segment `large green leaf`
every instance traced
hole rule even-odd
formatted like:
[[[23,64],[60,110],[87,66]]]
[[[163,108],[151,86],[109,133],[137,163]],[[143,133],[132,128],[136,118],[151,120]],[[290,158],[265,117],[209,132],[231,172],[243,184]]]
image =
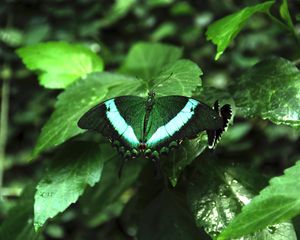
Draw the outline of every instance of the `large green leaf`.
[[[239,213],[242,206],[249,203],[253,197],[253,193],[264,184],[261,175],[257,174],[254,169],[238,167],[232,168],[220,163],[220,159],[213,159],[209,151],[191,165],[193,171],[190,175],[187,191],[188,202],[198,226],[203,228],[214,239],[229,223]],[[296,239],[294,230],[292,224],[286,222],[268,228],[262,227],[262,231],[255,232],[251,235],[246,234],[241,238],[236,239],[253,240],[259,239],[262,240]],[[246,220],[249,222],[256,218],[255,214]],[[229,240],[234,238],[225,238]]]
[[[9,211],[7,216],[0,226],[0,239],[7,240],[30,240],[34,239],[38,240],[43,238],[40,237],[40,232],[35,232],[33,222],[33,206],[35,189],[35,185],[31,184],[23,190],[23,193],[16,206]]]
[[[277,124],[284,124],[296,127],[300,127],[300,72],[294,64],[287,60],[282,58],[272,58],[260,62],[243,74],[232,87],[232,91],[238,113],[245,117],[254,117],[259,116],[264,119],[268,119]]]
[[[168,190],[163,190],[147,207],[144,211],[140,219],[138,229],[138,240],[162,240],[160,239],[168,240],[194,240],[201,239],[199,231],[196,227],[195,222],[190,213],[186,207],[183,201],[177,197],[174,193]]]
[[[300,211],[300,194],[299,190],[300,186],[300,160],[296,164],[296,165],[286,170],[284,176],[276,177],[270,180],[270,185],[261,191],[259,195],[252,199],[252,201],[242,209],[242,211],[229,225],[220,235],[218,238],[219,240],[237,237],[262,229],[270,225],[279,223],[299,215]],[[296,237],[290,236],[291,237],[285,239],[296,239]]]
[[[274,1],[266,1],[268,2],[261,3],[253,6],[247,7],[240,11],[233,14],[227,16],[211,24],[208,28],[207,33],[206,31],[207,40],[212,40],[213,43],[217,45],[217,53],[215,57],[216,60],[222,55],[225,50],[237,35],[242,29],[249,18],[254,14],[258,12],[264,12],[268,11],[270,7],[274,4]]]
[[[160,73],[153,80],[149,81],[148,87],[149,85],[150,89],[148,90],[152,90],[158,95],[178,95],[191,96],[195,89],[201,86],[201,81],[200,77],[202,73],[201,69],[194,62],[187,60],[177,60],[177,61],[166,66],[162,68]]]
[[[51,162],[52,164],[39,183],[37,187],[37,191],[35,195],[34,212],[34,224],[36,229],[39,229],[50,218],[65,210],[68,206],[77,201],[78,197],[83,193],[87,185],[92,186],[100,180],[103,166],[103,161],[105,157],[102,152],[98,144],[91,142],[70,142],[65,146],[63,146],[61,150],[54,160]]]
[[[122,72],[147,80],[154,79],[162,70],[166,65],[174,62],[180,58],[182,54],[182,50],[177,47],[169,45],[157,43],[136,43],[130,50],[120,70]]]
[[[132,94],[135,95],[143,93],[141,88],[142,82],[135,78],[122,75],[103,72],[104,73],[94,73],[87,76],[87,78],[81,80],[72,85],[59,95],[55,108],[55,110],[48,121],[43,128],[35,148],[33,155],[36,156],[43,151],[51,148],[62,143],[68,139],[82,132],[84,132],[77,126],[77,122],[82,115],[92,107],[98,103],[106,99],[121,95],[128,95]]]
[[[22,58],[22,60],[28,69],[38,71],[40,84],[48,88],[65,88],[79,78],[84,78],[89,73],[103,70],[103,63],[102,59],[89,49],[79,44],[71,44],[64,42],[49,42],[45,43],[41,43],[21,48],[17,50],[17,54]]]

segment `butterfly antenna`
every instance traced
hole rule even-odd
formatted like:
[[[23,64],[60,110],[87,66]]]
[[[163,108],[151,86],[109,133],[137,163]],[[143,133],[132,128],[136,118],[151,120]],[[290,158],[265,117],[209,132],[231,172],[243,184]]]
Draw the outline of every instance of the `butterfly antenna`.
[[[150,91],[153,92],[153,88],[154,89],[159,85],[170,79],[173,74],[173,72],[171,72],[169,76],[165,78],[162,82],[157,83],[152,87]]]

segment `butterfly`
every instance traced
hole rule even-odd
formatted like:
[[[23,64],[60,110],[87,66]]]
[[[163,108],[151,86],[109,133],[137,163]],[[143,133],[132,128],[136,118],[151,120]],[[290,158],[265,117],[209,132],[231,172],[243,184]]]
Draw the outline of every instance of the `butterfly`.
[[[156,97],[154,92],[149,92],[148,97],[144,98],[136,96],[120,96],[105,101],[97,105],[85,113],[78,122],[79,128],[97,131],[109,139],[126,161],[127,160],[142,155],[154,161],[159,159],[162,154],[167,154],[171,149],[177,147],[185,139],[193,138],[202,131],[206,131],[208,136],[208,144],[209,148],[214,148],[227,126],[232,115],[230,105],[226,104],[220,109],[217,100],[213,108],[195,99],[183,96],[168,96]]]

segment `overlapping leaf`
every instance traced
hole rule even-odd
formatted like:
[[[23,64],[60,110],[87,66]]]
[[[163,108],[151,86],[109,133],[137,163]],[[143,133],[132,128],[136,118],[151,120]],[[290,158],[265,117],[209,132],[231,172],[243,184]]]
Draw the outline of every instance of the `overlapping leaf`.
[[[269,186],[262,190],[258,196],[252,199],[252,201],[242,209],[242,211],[229,225],[220,235],[218,239],[222,240],[242,236],[262,229],[270,225],[277,224],[290,219],[300,214],[300,191],[299,193],[300,184],[299,180],[300,176],[300,162],[298,161],[296,165],[286,170],[283,176],[272,178]],[[289,234],[287,239],[296,239],[295,234]],[[277,226],[275,225],[275,230],[277,230]]]
[[[235,217],[239,213],[242,206],[249,203],[253,196],[253,192],[257,190],[261,184],[262,180],[260,175],[248,169],[238,168],[231,168],[223,166],[216,166],[217,162],[212,159],[209,154],[205,154],[201,159],[193,164],[194,169],[193,174],[189,181],[187,193],[188,197],[188,202],[196,220],[198,226],[203,228],[214,240],[219,234]],[[282,240],[295,239],[295,232],[291,223],[286,222],[267,228],[264,226],[259,229],[255,229],[253,234],[248,235],[249,232],[236,236],[227,236],[223,239],[241,239],[254,240],[258,239],[267,240]],[[255,221],[256,217],[255,213],[246,219],[244,224]],[[242,238],[234,238],[242,235]],[[241,227],[236,225],[237,228]]]
[[[64,91],[63,93],[59,95],[55,108],[55,110],[48,121],[43,128],[35,147],[33,155],[36,156],[41,152],[51,148],[62,143],[68,139],[82,132],[82,131],[77,125],[79,118],[92,107],[98,103],[106,99],[121,95],[136,95],[142,92],[142,90],[137,91],[142,85],[141,81],[135,78],[118,74],[107,73],[103,72],[104,73],[95,73],[88,76],[88,77],[77,82]]]
[[[37,187],[37,191],[35,195],[34,212],[34,224],[36,229],[39,229],[46,221],[46,220],[55,216],[66,209],[71,204],[77,201],[78,197],[83,193],[87,185],[92,186],[100,180],[103,166],[104,157],[98,144],[91,142],[71,142],[62,148],[61,151],[53,161],[51,166],[39,183]]]

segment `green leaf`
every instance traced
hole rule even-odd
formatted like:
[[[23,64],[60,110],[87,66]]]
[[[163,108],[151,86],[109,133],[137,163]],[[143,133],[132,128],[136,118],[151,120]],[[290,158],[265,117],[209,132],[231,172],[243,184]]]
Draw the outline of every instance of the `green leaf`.
[[[296,164],[296,165],[286,170],[284,176],[276,177],[270,180],[270,185],[261,191],[259,195],[252,199],[252,201],[247,205],[243,207],[242,211],[229,225],[220,235],[217,239],[227,239],[241,236],[264,228],[270,225],[279,223],[299,215],[300,211],[300,191],[299,193],[300,184],[299,180],[300,176],[300,160]],[[296,236],[289,236],[291,237],[286,239],[296,239]]]
[[[138,240],[159,240],[163,239],[182,240],[191,240],[200,239],[200,234],[190,213],[184,204],[182,200],[178,198],[175,194],[168,190],[164,190],[155,198],[143,212],[139,222],[138,231]]]
[[[187,195],[188,203],[196,221],[198,227],[202,227],[213,240],[219,234],[240,211],[241,207],[251,201],[254,192],[263,185],[263,180],[261,175],[254,169],[242,167],[228,167],[220,162],[221,159],[213,159],[210,153],[206,152],[189,167],[194,171],[189,175],[191,176],[188,180]],[[271,240],[278,239],[294,239],[295,232],[291,223],[283,223],[262,230],[251,235],[247,235],[240,239],[254,240],[261,239]],[[253,220],[255,216],[247,219],[249,221]],[[229,240],[234,238],[225,238]]]
[[[121,72],[129,74],[133,76],[141,78],[147,80],[154,79],[162,70],[167,64],[173,63],[180,58],[182,54],[182,50],[180,48],[169,45],[157,43],[136,43],[130,50],[120,70]]]
[[[73,203],[77,201],[78,197],[83,193],[87,185],[92,186],[100,180],[103,166],[103,161],[105,157],[97,143],[89,142],[71,142],[64,146],[61,150],[52,163],[49,169],[40,181],[37,187],[37,191],[35,195],[34,212],[34,225],[37,230],[47,221],[47,219],[52,218],[64,210]]]
[[[136,3],[136,0],[116,0],[109,11],[107,11],[105,17],[99,21],[99,26],[102,27],[107,27],[126,15],[132,8]]]
[[[282,18],[283,19],[287,22],[288,26],[292,29],[294,28],[291,16],[290,17],[290,13],[288,7],[288,2],[287,0],[283,0],[281,5],[280,6],[280,14]]]
[[[89,49],[79,44],[71,44],[64,42],[48,42],[29,46],[18,49],[17,53],[28,69],[38,71],[40,84],[47,88],[65,88],[79,78],[85,78],[87,74],[98,71],[98,72],[103,70],[103,63],[102,59]]]
[[[192,96],[192,95],[196,88],[201,86],[201,81],[200,77],[202,74],[202,72],[198,65],[193,62],[189,60],[177,60],[177,61],[166,66],[162,68],[158,76],[151,81],[148,85],[150,89],[148,90],[152,90],[158,95],[165,95],[163,96],[172,95],[177,95]]]
[[[136,95],[144,93],[141,88],[142,82],[135,78],[118,74],[115,74],[103,72],[104,73],[94,73],[87,76],[87,78],[78,81],[59,95],[55,108],[55,110],[48,121],[43,128],[36,145],[33,154],[34,157],[43,151],[54,147],[62,143],[72,137],[84,131],[77,126],[78,119],[92,107],[98,103],[106,99],[121,95],[129,95],[131,94]],[[146,90],[143,91],[146,95]]]
[[[0,229],[0,239],[11,240],[22,240],[43,239],[39,236],[40,233],[35,232],[33,222],[33,204],[35,189],[35,185],[31,184],[24,189],[21,198],[17,201],[17,205],[9,211],[7,216],[3,222],[1,222]]]
[[[300,127],[300,110],[299,106],[300,98],[300,72],[292,62],[282,58],[272,58],[260,62],[243,74],[232,87],[232,91],[238,113],[245,117],[252,117],[259,116],[264,119],[268,119],[277,124],[283,124],[295,127]]]
[[[206,134],[204,133],[197,138],[193,140],[189,140],[184,142],[182,146],[180,146],[180,148],[175,150],[170,153],[166,157],[161,159],[172,186],[175,187],[178,181],[180,175],[185,168],[187,166],[190,164],[206,149],[207,145],[207,141]]]
[[[247,7],[240,11],[233,14],[227,16],[211,24],[208,28],[207,33],[206,31],[207,40],[211,40],[215,44],[217,45],[217,53],[214,60],[218,60],[225,50],[237,35],[242,29],[249,18],[254,14],[258,12],[264,12],[268,11],[270,7],[274,4],[274,1],[266,1],[268,2],[261,3],[253,6]]]
[[[156,29],[151,35],[151,39],[154,41],[160,41],[165,38],[172,36],[174,36],[176,33],[176,24],[171,22],[165,22]]]
[[[94,227],[102,223],[111,219],[111,218],[119,215],[125,204],[129,199],[133,193],[130,187],[136,182],[142,168],[147,161],[143,159],[134,159],[125,163],[123,168],[121,178],[117,176],[123,160],[119,155],[116,150],[111,148],[110,144],[103,145],[103,155],[106,156],[111,155],[105,161],[103,174],[100,182],[95,185],[94,187],[87,190],[80,200],[86,220],[85,221],[89,226]],[[121,209],[113,209],[113,207],[117,207]]]

